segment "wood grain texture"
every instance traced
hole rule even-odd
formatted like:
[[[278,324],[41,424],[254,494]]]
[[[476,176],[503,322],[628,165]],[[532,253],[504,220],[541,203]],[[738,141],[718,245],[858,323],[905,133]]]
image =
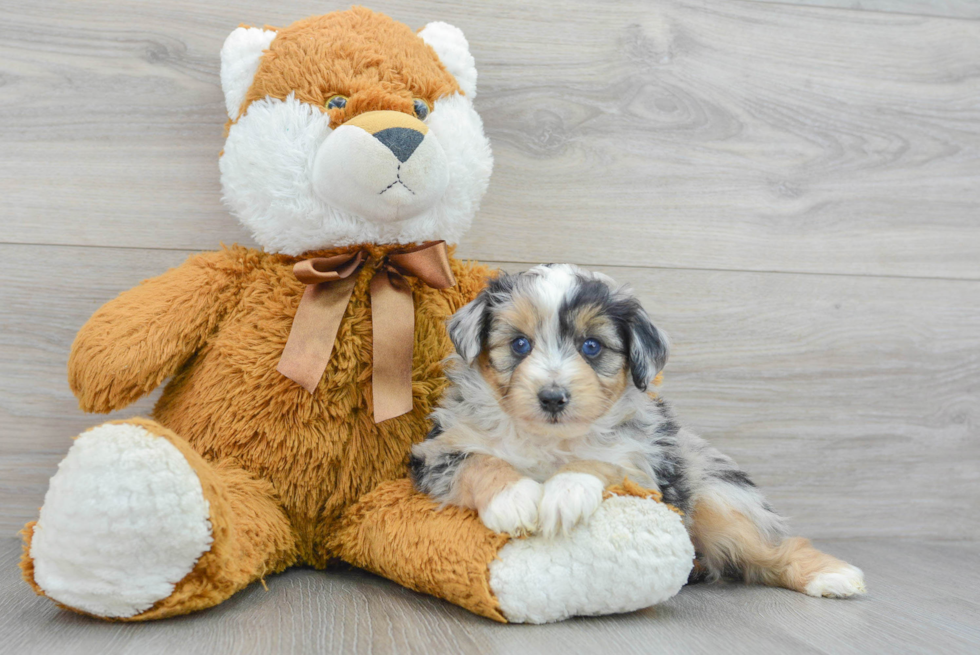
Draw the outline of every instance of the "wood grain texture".
[[[980,537],[980,443],[975,437],[980,420],[980,285],[973,282],[738,272],[684,271],[617,267],[601,269],[634,287],[659,325],[671,335],[674,346],[663,394],[675,403],[682,420],[736,458],[768,492],[776,507],[791,517],[798,532],[819,537],[913,536],[951,538]],[[104,420],[80,412],[68,388],[64,367],[75,332],[100,304],[139,281],[180,263],[190,252],[44,246],[2,245],[0,279],[0,367],[0,534],[11,535],[36,514],[49,479],[75,434]],[[150,404],[144,401],[120,415],[146,412]],[[53,271],[71,271],[51,285],[45,279]],[[506,269],[522,270],[521,264],[502,264]]]
[[[906,14],[954,18],[973,19],[980,18],[980,3],[976,0],[751,0],[757,2],[857,10],[865,11],[901,13]]]
[[[372,5],[414,26],[436,19],[456,23],[468,34],[481,71],[478,104],[495,149],[497,166],[482,213],[463,245],[465,254],[486,259],[526,262],[568,260],[592,264],[980,279],[980,128],[980,22],[741,1],[629,0],[599,7],[585,0],[532,3],[397,2],[380,0]],[[0,46],[0,192],[5,199],[3,241],[189,249],[211,249],[219,240],[248,242],[248,238],[221,206],[216,159],[221,146],[222,104],[218,81],[218,50],[226,34],[240,22],[279,24],[333,8],[308,0],[277,6],[255,0],[232,3],[37,0],[0,6],[8,36]]]
[[[147,624],[111,624],[56,609],[48,600],[36,596],[18,576],[19,544],[11,538],[0,540],[0,642],[5,652],[29,655],[70,652],[77,655],[168,654],[420,653],[624,653],[730,653],[734,655],[768,653],[915,653],[974,654],[980,647],[980,558],[975,543],[934,543],[915,541],[829,541],[817,545],[865,568],[871,595],[846,601],[811,598],[785,590],[737,585],[693,585],[658,607],[626,615],[580,619],[544,626],[499,625],[431,597],[423,596],[361,571],[345,569],[322,572],[299,568],[267,579],[268,591],[255,584],[214,609],[188,616]]]

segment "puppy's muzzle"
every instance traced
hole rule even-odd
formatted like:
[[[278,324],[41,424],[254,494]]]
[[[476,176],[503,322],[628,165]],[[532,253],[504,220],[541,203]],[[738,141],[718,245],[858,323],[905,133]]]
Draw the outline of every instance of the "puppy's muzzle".
[[[567,389],[555,386],[550,386],[539,391],[538,396],[539,404],[544,411],[554,416],[560,413],[567,405],[570,399],[570,394]]]

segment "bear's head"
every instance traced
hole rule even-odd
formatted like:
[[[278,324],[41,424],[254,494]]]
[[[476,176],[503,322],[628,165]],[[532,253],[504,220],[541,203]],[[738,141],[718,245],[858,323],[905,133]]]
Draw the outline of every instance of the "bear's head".
[[[431,23],[416,34],[399,22],[361,7],[298,21],[285,29],[238,27],[227,39],[221,51],[221,81],[230,122],[220,165],[224,202],[266,251],[294,255],[317,249],[368,243],[405,244],[441,239],[455,244],[468,228],[488,185],[493,156],[474,105],[477,73],[463,32],[442,22]]]

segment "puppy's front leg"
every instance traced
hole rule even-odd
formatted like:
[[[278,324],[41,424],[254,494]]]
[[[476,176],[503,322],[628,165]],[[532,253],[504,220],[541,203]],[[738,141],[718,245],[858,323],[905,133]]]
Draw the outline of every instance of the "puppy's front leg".
[[[462,466],[457,478],[457,504],[477,510],[482,521],[489,529],[514,536],[523,536],[535,532],[538,527],[538,506],[542,496],[542,485],[533,479],[521,475],[508,462],[489,455],[477,454],[470,456]]]
[[[538,505],[542,496],[542,484],[523,476],[507,462],[493,456],[444,450],[436,439],[414,446],[411,462],[412,473],[416,488],[441,501],[476,510],[485,525],[496,532],[520,536],[536,532],[538,525]]]
[[[569,463],[563,467],[545,483],[543,496],[539,508],[539,521],[541,533],[550,537],[556,536],[559,532],[566,534],[577,524],[589,518],[601,504],[604,487],[621,481],[625,478],[625,471],[621,467],[608,463],[591,460],[582,460]]]

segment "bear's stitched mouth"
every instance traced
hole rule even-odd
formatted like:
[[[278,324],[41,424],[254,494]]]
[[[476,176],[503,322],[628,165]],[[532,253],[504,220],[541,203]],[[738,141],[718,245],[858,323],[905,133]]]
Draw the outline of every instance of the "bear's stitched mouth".
[[[403,182],[400,178],[400,172],[401,164],[399,164],[396,170],[396,180],[383,189],[378,195],[383,195],[387,191],[397,184],[401,185],[413,195],[416,195],[414,191]]]

